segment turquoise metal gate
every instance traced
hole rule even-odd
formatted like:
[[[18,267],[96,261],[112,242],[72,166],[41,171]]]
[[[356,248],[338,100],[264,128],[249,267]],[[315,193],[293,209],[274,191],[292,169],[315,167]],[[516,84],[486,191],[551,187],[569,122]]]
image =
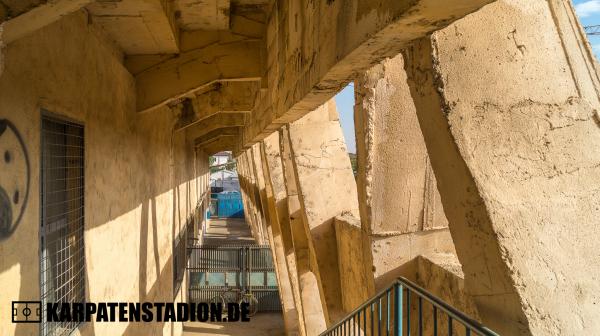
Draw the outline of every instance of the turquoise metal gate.
[[[211,195],[210,217],[229,218],[244,218],[244,212],[242,200],[240,192],[233,192],[213,193]]]
[[[209,303],[211,299],[220,294],[229,295],[245,291],[252,293],[258,301],[258,311],[282,311],[273,261],[270,248],[266,246],[256,245],[234,246],[201,246],[189,247],[190,258],[187,269],[189,282],[188,289],[188,300],[195,303],[204,302]]]

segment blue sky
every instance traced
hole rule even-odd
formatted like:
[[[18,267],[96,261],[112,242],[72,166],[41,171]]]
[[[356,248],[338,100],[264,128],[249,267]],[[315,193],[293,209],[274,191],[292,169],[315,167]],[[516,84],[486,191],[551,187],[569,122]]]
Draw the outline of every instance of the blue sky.
[[[354,88],[352,83],[337,94],[335,98],[340,116],[340,120],[348,148],[349,153],[356,153],[353,115],[354,97]],[[573,0],[577,12],[580,18],[581,22],[584,26],[596,25],[600,25],[600,0]],[[600,59],[600,36],[589,36],[590,42],[598,58]]]

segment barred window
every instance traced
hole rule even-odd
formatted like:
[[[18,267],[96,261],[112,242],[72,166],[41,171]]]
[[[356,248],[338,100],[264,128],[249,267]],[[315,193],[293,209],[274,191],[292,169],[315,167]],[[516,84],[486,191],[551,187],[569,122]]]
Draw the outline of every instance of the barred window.
[[[84,127],[78,124],[44,115],[42,119],[41,150],[41,216],[40,239],[41,252],[40,259],[40,277],[42,309],[42,322],[40,326],[41,335],[61,336],[70,334],[77,326],[78,322],[45,322],[46,310],[46,303],[79,302],[83,303],[85,299],[84,217]]]
[[[196,235],[194,234],[195,228],[195,221],[193,217],[186,222],[185,226],[174,239],[173,244],[173,291],[174,297],[179,292],[183,279],[190,252],[187,247],[194,244],[194,239],[196,239]]]

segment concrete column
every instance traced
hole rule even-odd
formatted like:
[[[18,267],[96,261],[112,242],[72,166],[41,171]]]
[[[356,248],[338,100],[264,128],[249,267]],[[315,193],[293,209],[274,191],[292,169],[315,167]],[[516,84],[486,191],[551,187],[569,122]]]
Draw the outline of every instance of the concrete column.
[[[289,136],[294,167],[297,173],[298,189],[302,210],[301,214],[305,222],[311,248],[314,249],[321,283],[330,319],[336,320],[344,315],[341,298],[339,269],[334,221],[335,217],[344,213],[350,213],[358,217],[358,203],[356,185],[352,171],[334,100],[330,101],[297,121],[289,125]]]
[[[251,155],[253,166],[253,170],[255,173],[256,191],[256,196],[259,202],[260,207],[258,209],[261,224],[260,229],[263,241],[267,242],[269,238],[268,232],[271,220],[268,207],[266,189],[260,148],[261,144],[257,143],[250,148],[249,153]]]
[[[327,309],[321,283],[317,274],[318,268],[315,254],[313,250],[309,248],[309,236],[298,194],[297,179],[293,158],[290,147],[289,132],[287,125],[281,130],[280,137],[280,148],[284,174],[284,178],[287,196],[287,202],[290,232],[296,257],[296,264],[298,275],[298,281],[300,292],[300,300],[302,304],[306,336],[310,336],[317,335],[326,330],[329,317],[327,313]]]
[[[265,244],[263,229],[263,225],[262,210],[260,202],[260,197],[257,185],[257,174],[254,165],[251,149],[247,149],[244,153],[246,165],[245,165],[248,172],[249,189],[248,194],[251,205],[251,211],[252,223],[254,226],[254,237],[257,244]]]
[[[264,143],[260,143],[258,149],[260,152],[260,158],[261,166],[264,178],[264,187],[265,201],[262,203],[267,206],[268,216],[267,230],[274,261],[279,289],[280,296],[283,308],[283,315],[286,335],[299,335],[299,324],[298,311],[296,310],[294,296],[292,289],[285,253],[280,225],[277,213],[277,207],[272,186],[270,173],[267,162],[266,154],[264,150]]]
[[[256,207],[254,199],[254,187],[252,175],[253,174],[250,168],[250,163],[246,150],[239,155],[239,168],[242,173],[240,180],[240,186],[242,190],[242,196],[244,204],[245,219],[251,230],[252,235],[256,242],[260,244],[260,233],[258,229],[259,225],[257,221],[256,211]]]
[[[291,232],[290,223],[290,217],[288,211],[288,203],[280,149],[280,139],[279,132],[275,132],[263,140],[264,161],[266,165],[265,171],[268,173],[269,177],[265,174],[266,179],[272,190],[272,195],[275,206],[276,216],[273,216],[273,228],[280,231],[285,260],[288,272],[288,280],[281,278],[280,282],[289,282],[292,292],[294,304],[298,318],[298,329],[301,335],[306,335],[304,317],[300,292],[297,267],[296,266],[296,254],[294,248]]]
[[[358,194],[363,228],[372,240],[371,252],[373,263],[373,274],[376,290],[388,286],[398,275],[417,280],[416,268],[410,267],[414,259],[422,254],[433,258],[435,254],[450,254],[441,260],[456,260],[448,269],[455,269],[458,262],[455,256],[454,247],[429,159],[406,78],[402,55],[385,61],[359,76],[355,83],[355,124],[358,162]]]
[[[474,298],[483,322],[502,335],[564,335],[591,334],[600,329],[600,281],[600,242],[598,231],[600,212],[600,131],[598,113],[600,109],[600,83],[585,36],[575,17],[570,1],[500,0],[423,40],[418,41],[404,53],[409,85],[459,259],[464,270],[467,289]]]

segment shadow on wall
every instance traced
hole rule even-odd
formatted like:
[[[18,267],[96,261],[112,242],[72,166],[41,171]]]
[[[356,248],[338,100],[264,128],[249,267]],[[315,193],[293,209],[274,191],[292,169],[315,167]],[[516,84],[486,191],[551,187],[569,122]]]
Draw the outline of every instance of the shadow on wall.
[[[39,197],[29,197],[30,179],[35,182],[39,172],[30,173],[29,153],[17,129],[3,126],[0,136],[0,165],[6,165],[7,169],[1,166],[0,185],[0,196],[0,242],[3,250],[10,253],[4,254],[0,275],[7,281],[18,281],[19,295],[13,296],[5,292],[3,303],[15,300],[36,300],[39,296],[39,258],[33,258],[39,254],[35,250],[24,254],[24,245],[38,249],[39,220],[30,220],[39,216]],[[169,252],[164,268],[160,269],[160,244],[164,245],[167,238],[164,224],[162,224],[164,237],[159,239],[156,197],[146,198],[142,203],[137,203],[143,194],[161,195],[161,191],[142,192],[148,188],[132,188],[129,194],[115,191],[122,187],[116,182],[99,188],[112,187],[111,193],[105,190],[102,201],[94,200],[94,210],[86,220],[86,237],[95,235],[89,232],[130,212],[134,212],[141,207],[139,239],[139,301],[173,301],[172,280],[172,257]],[[194,177],[184,174],[177,174],[176,186],[169,190],[172,198],[171,237],[176,235],[191,215],[194,207],[191,183],[195,183]],[[130,324],[127,328],[125,335],[137,335],[145,333],[162,333],[165,323],[144,325],[140,324]],[[15,335],[36,334],[39,327],[35,324],[12,324]],[[94,278],[89,276],[94,271],[88,259],[86,267],[86,298],[88,302],[101,300],[97,297],[90,297],[90,285],[94,285]],[[131,182],[135,185],[142,185],[153,176],[158,181],[161,174],[157,174],[152,167],[148,169]],[[138,236],[129,234],[119,221],[112,223],[116,241],[120,232],[129,237]],[[94,323],[87,323],[80,326],[82,334],[95,334]],[[91,199],[97,198],[99,193],[86,192],[86,208],[90,208]],[[153,253],[154,271],[147,270],[148,254]],[[101,289],[96,285],[95,293],[106,292],[106,284],[101,284]],[[153,250],[148,252],[148,240],[151,229]],[[149,274],[157,275],[152,285],[148,290]],[[97,249],[100,245],[86,242],[86,253],[92,246]],[[136,299],[129,297],[116,298],[122,301],[135,301]],[[13,125],[3,119],[0,126]],[[19,168],[11,176],[11,165]],[[39,190],[39,186],[36,182],[31,190]],[[135,245],[135,241],[128,240],[128,245]],[[163,201],[162,213],[166,210]],[[9,326],[3,323],[2,330]],[[185,190],[184,194],[180,195],[180,190]],[[132,279],[124,279],[126,284]],[[109,249],[117,246],[104,246]],[[23,244],[24,238],[29,244]],[[88,165],[86,173],[90,170]]]
[[[3,248],[22,246],[14,240],[10,242],[18,228],[30,229],[25,225],[21,225],[26,219],[26,211],[28,207],[34,206],[30,200],[31,178],[31,169],[30,154],[20,130],[10,119],[0,119],[0,243]],[[30,260],[22,253],[12,254],[1,251],[3,257],[1,274],[10,281],[19,278],[19,298],[39,297],[39,286],[37,264],[33,266],[37,268],[28,267]],[[17,335],[35,333],[37,326],[17,323],[14,327]],[[8,301],[16,300],[17,298],[6,300],[0,310],[9,311]],[[31,236],[38,237],[33,231]],[[9,256],[13,260],[6,260]],[[9,316],[2,318],[8,320]],[[5,292],[3,296],[9,294]]]
[[[8,117],[21,136],[15,135],[5,121],[0,123],[0,185],[3,190],[0,202],[0,234],[9,233],[5,239],[0,238],[0,281],[6,290],[0,291],[0,311],[6,309],[12,300],[34,300],[39,298],[40,158],[40,108],[82,123],[85,128],[85,209],[86,283],[86,298],[92,302],[110,296],[124,301],[135,300],[138,295],[150,298],[161,296],[172,301],[171,232],[176,232],[184,226],[194,207],[197,194],[192,183],[197,183],[194,165],[194,151],[182,132],[174,134],[171,127],[174,117],[167,107],[142,115],[135,112],[135,87],[130,75],[105,41],[88,28],[87,16],[76,12],[5,48],[4,59],[7,69],[0,78],[0,121]],[[37,324],[12,324],[9,316],[0,313],[0,334],[37,335]],[[101,332],[105,325],[85,326],[90,333]],[[25,155],[20,147],[26,147],[25,152],[30,159],[30,170],[27,175]],[[148,240],[151,233],[154,251],[143,251],[151,248]],[[122,282],[110,279],[120,272]],[[146,263],[152,259],[153,266],[146,271]],[[62,80],[60,86],[56,86],[55,77]],[[7,164],[13,165],[19,169],[7,169]],[[25,190],[29,179],[29,196]],[[140,286],[139,294],[134,288]]]

